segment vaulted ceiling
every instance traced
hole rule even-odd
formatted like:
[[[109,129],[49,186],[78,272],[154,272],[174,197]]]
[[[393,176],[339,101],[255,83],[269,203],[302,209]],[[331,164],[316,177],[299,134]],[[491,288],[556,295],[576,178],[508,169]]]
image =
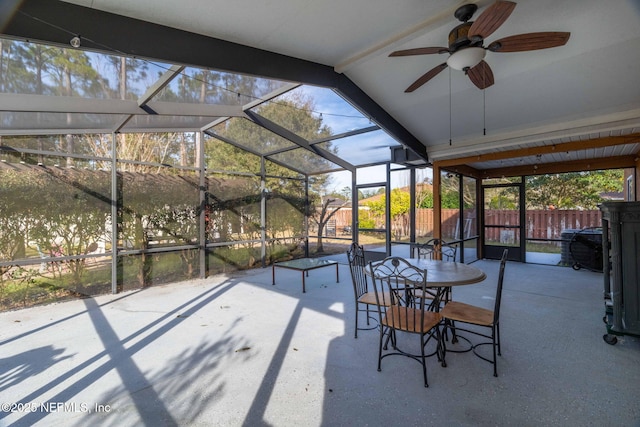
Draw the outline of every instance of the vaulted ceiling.
[[[432,46],[447,46],[448,32],[459,23],[453,15],[459,5],[475,2],[479,7],[473,21],[494,1],[410,0],[326,0],[322,1],[300,0],[182,0],[178,2],[151,0],[69,0],[65,1],[18,0],[2,2],[0,32],[10,37],[68,44],[69,32],[82,35],[84,47],[101,51],[107,46],[127,55],[137,55],[188,65],[195,65],[333,87],[401,143],[433,161],[447,161],[449,166],[465,165],[480,169],[607,158],[625,158],[624,164],[632,163],[640,151],[640,86],[637,82],[640,64],[640,0],[605,2],[598,0],[521,0],[504,24],[486,39],[490,42],[514,34],[544,31],[562,31],[572,33],[566,45],[549,49],[514,53],[488,52],[485,59],[493,71],[495,84],[481,91],[460,71],[447,69],[410,94],[403,91],[421,75],[446,60],[446,54],[399,57],[388,57],[395,50]],[[598,139],[597,148],[582,142]],[[504,163],[508,156],[518,156],[508,164]],[[186,32],[166,32],[167,27]]]

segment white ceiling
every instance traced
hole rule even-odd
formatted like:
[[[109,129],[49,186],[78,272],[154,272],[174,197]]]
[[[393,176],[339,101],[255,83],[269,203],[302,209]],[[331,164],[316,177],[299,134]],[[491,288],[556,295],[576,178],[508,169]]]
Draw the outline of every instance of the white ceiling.
[[[388,54],[394,50],[430,46],[446,46],[448,32],[459,23],[452,14],[459,5],[472,2],[480,6],[474,19],[493,1],[413,0],[223,0],[66,0],[72,3],[181,29],[331,66],[348,77],[424,144],[431,161],[506,148],[540,144],[555,140],[583,138],[587,135],[625,134],[640,131],[640,30],[640,0],[521,0],[508,20],[488,38],[488,42],[514,34],[543,31],[571,31],[569,42],[563,47],[523,53],[488,53],[486,60],[493,69],[495,84],[483,92],[471,84],[461,71],[445,71],[413,93],[405,94],[404,89],[428,70],[446,60],[444,55],[389,58]]]

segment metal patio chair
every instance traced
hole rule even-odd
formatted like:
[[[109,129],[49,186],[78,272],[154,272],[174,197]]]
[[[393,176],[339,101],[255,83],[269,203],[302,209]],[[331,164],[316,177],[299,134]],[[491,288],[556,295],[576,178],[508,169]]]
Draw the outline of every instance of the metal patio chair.
[[[378,328],[378,320],[374,317],[377,310],[371,306],[377,306],[376,296],[374,292],[369,290],[367,274],[366,273],[366,264],[364,248],[356,243],[352,243],[347,253],[354,291],[355,303],[355,330],[354,337],[357,338],[358,330],[370,330]],[[359,318],[361,313],[366,313],[365,316],[367,327],[359,327]],[[371,326],[371,321],[375,322],[375,325]]]
[[[444,319],[445,331],[451,330],[452,334],[452,343],[456,343],[459,337],[467,341],[472,347],[461,351],[451,351],[454,352],[464,352],[472,350],[476,356],[493,364],[494,370],[494,376],[497,377],[497,360],[496,355],[501,355],[501,349],[499,323],[499,319],[504,276],[504,272],[506,264],[508,249],[505,249],[501,258],[498,282],[496,292],[493,311],[491,310],[473,305],[460,302],[452,301],[445,305],[440,312]],[[457,331],[469,333],[491,340],[489,341],[472,344],[470,340],[462,336],[458,336]],[[477,348],[484,345],[492,345],[493,357],[491,358],[482,355],[477,352]],[[489,329],[489,332],[481,332],[476,329],[481,328]],[[473,330],[468,326],[474,326]]]
[[[378,371],[381,371],[382,358],[394,355],[402,355],[418,361],[422,365],[424,386],[428,388],[426,358],[436,354],[442,366],[446,366],[440,332],[441,316],[438,312],[425,310],[425,299],[419,299],[415,305],[416,300],[411,296],[416,289],[425,292],[427,271],[416,268],[400,257],[389,257],[384,260],[368,265],[378,305],[380,331],[378,355]],[[420,353],[401,350],[399,346],[399,334],[406,335],[417,335],[419,339]],[[435,340],[435,349],[427,355],[425,348],[431,339]],[[387,342],[391,343],[392,349],[383,355],[383,348],[387,350]]]

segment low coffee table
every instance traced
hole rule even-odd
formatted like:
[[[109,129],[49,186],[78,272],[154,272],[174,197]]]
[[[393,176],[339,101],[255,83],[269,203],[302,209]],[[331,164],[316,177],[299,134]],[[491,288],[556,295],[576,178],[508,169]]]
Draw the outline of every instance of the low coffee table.
[[[272,264],[272,285],[275,285],[275,269],[276,267],[299,271],[302,273],[302,289],[304,294],[306,292],[305,283],[305,272],[308,278],[308,271],[311,270],[335,265],[336,269],[336,282],[339,282],[338,262],[336,261],[308,258],[302,258],[302,259],[280,262]]]

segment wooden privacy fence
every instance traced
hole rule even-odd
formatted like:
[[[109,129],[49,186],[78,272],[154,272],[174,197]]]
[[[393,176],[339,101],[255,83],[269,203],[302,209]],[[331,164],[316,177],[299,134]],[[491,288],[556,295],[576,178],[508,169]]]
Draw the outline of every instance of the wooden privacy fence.
[[[568,229],[578,229],[601,226],[601,212],[597,210],[527,210],[525,216],[526,237],[532,239],[561,239],[562,232]],[[465,211],[462,233],[460,229],[459,214],[459,209],[443,209],[441,214],[442,226],[442,235],[449,238],[469,237],[475,234],[478,219],[475,211]],[[517,225],[519,221],[519,212],[514,210],[485,210],[488,225]],[[416,234],[418,236],[432,236],[434,215],[433,209],[418,208],[416,212]],[[406,236],[409,232],[408,227],[409,221],[408,214],[398,216],[392,223],[392,232],[394,236]],[[351,208],[345,208],[336,213],[334,217],[336,221],[336,229],[341,230],[346,226],[351,226]],[[499,241],[501,229],[497,228],[488,228],[486,237],[488,240]],[[380,219],[380,228],[384,228],[383,219]]]
[[[526,234],[527,238],[540,239],[560,239],[563,231],[569,229],[580,229],[588,227],[601,227],[601,214],[600,210],[528,210],[526,213]]]

